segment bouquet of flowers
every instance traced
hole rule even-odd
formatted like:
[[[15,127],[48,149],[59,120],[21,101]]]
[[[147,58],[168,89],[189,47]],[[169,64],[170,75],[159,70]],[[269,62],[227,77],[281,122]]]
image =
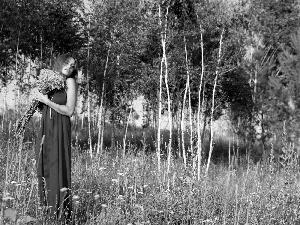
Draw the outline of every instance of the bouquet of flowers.
[[[48,69],[42,69],[39,76],[39,79],[35,82],[34,87],[39,89],[38,90],[45,95],[50,93],[48,92],[55,90],[55,89],[59,90],[60,89],[65,88],[65,77],[56,72],[53,71]],[[23,116],[18,121],[15,132],[18,135],[22,134],[25,129],[26,126],[31,118],[38,108],[38,107],[40,103],[37,99],[33,99],[29,107]]]

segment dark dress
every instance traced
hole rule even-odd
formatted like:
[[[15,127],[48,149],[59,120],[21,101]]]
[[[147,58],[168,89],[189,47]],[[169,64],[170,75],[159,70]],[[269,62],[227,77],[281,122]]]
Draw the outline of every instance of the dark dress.
[[[58,219],[68,223],[67,221],[70,221],[72,208],[71,189],[71,128],[70,117],[57,112],[46,105],[42,105],[41,110],[42,112],[41,125],[36,144],[37,175],[38,179],[39,194],[41,202],[44,206],[48,206],[47,212],[51,219]],[[67,97],[65,90],[59,90],[48,96],[54,102],[61,105],[66,105]]]

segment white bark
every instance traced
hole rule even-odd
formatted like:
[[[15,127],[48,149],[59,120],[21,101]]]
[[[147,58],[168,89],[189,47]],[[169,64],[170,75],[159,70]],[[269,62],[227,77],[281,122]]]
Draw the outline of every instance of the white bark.
[[[88,38],[88,44],[87,61],[88,59],[87,68],[87,82],[88,100],[87,99],[88,107],[88,125],[89,143],[89,150],[90,156],[92,159],[93,153],[92,143],[91,134],[91,118],[90,99],[89,82],[89,68],[90,50],[90,17],[89,15],[89,21]]]
[[[168,102],[168,111],[169,131],[169,138],[168,149],[167,166],[167,170],[169,173],[170,168],[172,152],[172,115],[171,104],[170,93],[168,83],[168,67],[166,51],[166,47],[167,31],[167,25],[168,7],[165,15],[164,28],[161,34],[161,39],[163,51],[163,56],[162,60],[164,65],[165,70],[164,79],[166,87]]]
[[[132,112],[132,103],[131,105],[129,115],[127,119],[126,125],[125,132],[123,139],[123,158],[125,158],[126,144],[126,139],[127,133],[129,122],[131,118]]]
[[[210,117],[210,132],[211,136],[210,141],[210,146],[208,160],[205,175],[207,176],[208,171],[209,169],[211,158],[212,153],[213,149],[213,137],[214,133],[213,126],[213,117],[215,101],[215,93],[218,79],[219,71],[219,67],[221,59],[222,47],[224,31],[224,27],[223,29],[220,38],[219,44],[219,48],[217,65],[214,82],[212,98],[211,114]]]
[[[182,145],[183,157],[185,168],[187,163],[185,148],[184,143],[185,145],[184,138],[184,133],[185,127],[184,129],[185,112],[184,114],[185,108],[185,104],[187,96],[188,90],[189,92],[189,88],[190,82],[189,84],[190,77],[188,65],[188,59],[187,55],[186,40],[184,36],[185,51],[186,67],[187,76],[186,85],[184,93],[183,101],[182,106],[181,124],[181,131]],[[189,99],[190,101],[190,96]]]
[[[157,140],[157,153],[158,167],[158,171],[160,171],[160,162],[161,164],[160,154],[161,148],[160,150],[161,140],[161,120],[162,102],[162,91],[163,73],[163,67],[165,60],[162,56],[160,68],[161,66],[160,75],[159,90],[158,109],[158,121]],[[161,7],[159,4],[159,24],[162,30],[162,20]],[[164,36],[161,29],[161,31],[161,37],[162,45],[164,45]]]
[[[104,121],[102,121],[103,119],[102,115],[103,113],[103,107],[104,97],[105,83],[105,79],[107,71],[109,57],[110,51],[111,46],[109,44],[109,47],[107,55],[106,61],[103,78],[102,88],[101,93],[100,106],[98,118],[98,131],[97,148],[97,155],[102,154],[103,148],[103,146],[101,142],[102,137],[100,136],[103,134],[102,129],[103,129],[103,125]]]
[[[199,87],[198,98],[198,102],[197,121],[197,158],[198,162],[197,173],[198,174],[197,179],[200,180],[201,170],[202,152],[201,126],[200,126],[203,119],[202,120],[202,116],[203,100],[201,104],[201,96],[203,81],[205,67],[204,64],[204,49],[202,27],[200,26],[201,31],[200,35],[201,41],[200,39],[201,49],[201,59],[202,57],[201,64],[201,75]]]

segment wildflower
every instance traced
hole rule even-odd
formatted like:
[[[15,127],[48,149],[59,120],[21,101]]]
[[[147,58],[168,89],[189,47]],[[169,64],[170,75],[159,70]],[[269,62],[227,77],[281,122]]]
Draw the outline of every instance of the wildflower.
[[[71,198],[74,200],[78,200],[80,197],[77,195],[75,195]]]
[[[60,189],[61,192],[65,192],[69,189],[65,187],[64,187]]]
[[[101,204],[101,207],[106,208],[108,206],[105,204]]]
[[[60,75],[60,74],[48,69],[42,69],[40,73],[39,78],[34,85],[43,94],[49,94],[50,91],[57,89],[57,90],[61,89],[65,87],[65,80],[64,76]],[[24,130],[29,121],[32,117],[36,110],[37,110],[40,103],[38,100],[34,99],[25,113],[18,122],[15,132],[19,136]]]
[[[94,200],[98,200],[100,197],[99,193],[98,195],[97,193],[94,197]]]

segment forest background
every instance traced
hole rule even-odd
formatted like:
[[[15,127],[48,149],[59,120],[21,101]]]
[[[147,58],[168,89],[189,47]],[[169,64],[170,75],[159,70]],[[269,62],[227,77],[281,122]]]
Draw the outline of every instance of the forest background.
[[[90,159],[109,153],[118,159],[130,154],[138,155],[142,153],[154,157],[158,171],[166,170],[169,175],[175,160],[182,161],[184,170],[190,166],[196,180],[201,180],[202,174],[208,175],[211,162],[215,165],[227,163],[235,168],[269,162],[270,158],[279,163],[285,160],[290,163],[293,157],[298,157],[299,145],[299,110],[300,38],[299,1],[293,0],[274,1],[270,0],[161,0],[99,1],[15,0],[1,0],[0,19],[0,76],[2,93],[11,83],[15,84],[16,103],[13,108],[4,106],[0,116],[2,148],[7,149],[6,145],[13,137],[14,124],[26,109],[34,80],[38,78],[39,70],[50,66],[55,56],[71,51],[76,58],[80,74],[79,78],[80,108],[73,117],[73,147]],[[36,114],[27,128],[21,143],[34,143],[40,117]],[[139,96],[143,96],[143,124],[139,127],[132,123],[138,116],[131,105]],[[220,132],[223,128],[212,125],[221,118],[229,128],[226,133]],[[163,114],[167,119],[167,130],[161,127]],[[20,141],[15,139],[15,143],[20,152]],[[8,157],[5,153],[2,160],[7,164]],[[238,221],[238,211],[234,211],[236,216],[233,220]],[[225,204],[225,216],[229,209]]]

